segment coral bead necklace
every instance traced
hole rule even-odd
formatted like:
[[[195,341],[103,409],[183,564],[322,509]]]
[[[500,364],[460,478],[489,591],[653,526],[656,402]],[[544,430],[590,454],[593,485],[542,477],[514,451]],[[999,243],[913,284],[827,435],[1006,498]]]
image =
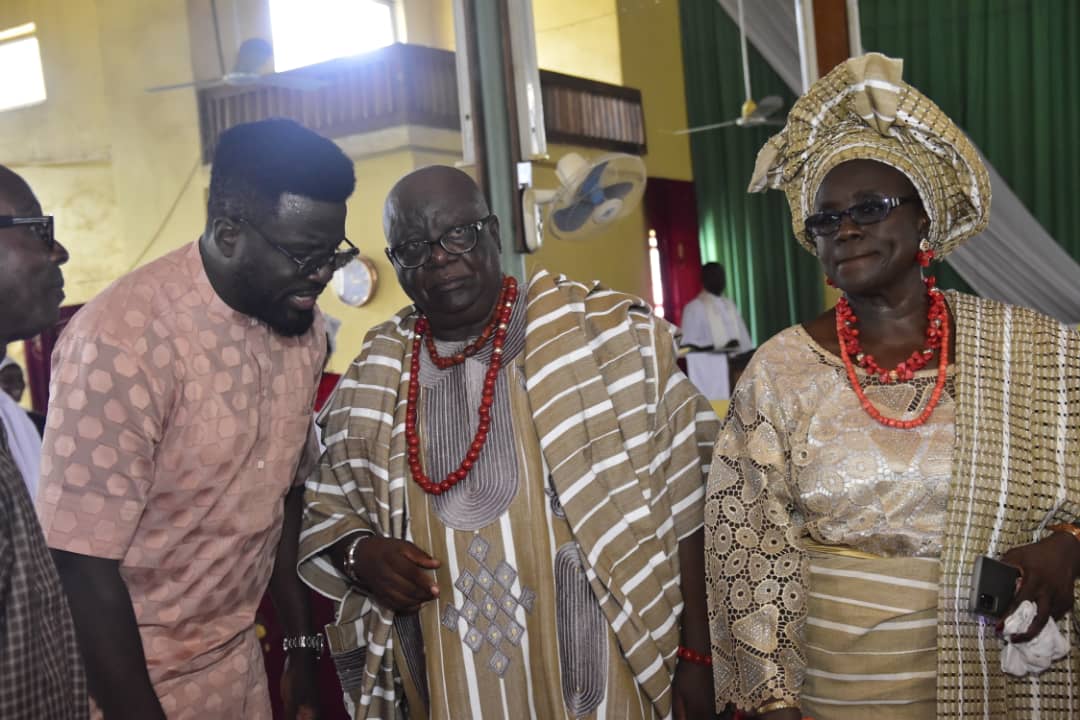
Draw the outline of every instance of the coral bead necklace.
[[[428,333],[429,325],[427,318],[422,316],[416,320],[408,389],[405,429],[407,448],[407,460],[413,480],[427,493],[437,495],[444,493],[466,477],[480,455],[490,430],[490,411],[493,404],[495,382],[502,365],[502,354],[510,318],[518,292],[516,279],[508,276],[503,280],[503,287],[491,320],[475,341],[450,357],[445,358],[438,355],[433,339]],[[435,366],[445,369],[462,363],[481,349],[494,335],[492,353],[485,376],[479,409],[479,423],[473,440],[461,464],[441,482],[435,482],[424,473],[420,458],[420,440],[416,429],[420,363],[423,342]]]
[[[909,429],[920,426],[926,422],[940,401],[944,388],[947,372],[949,337],[949,317],[943,294],[934,287],[935,279],[931,277],[925,280],[929,300],[925,348],[914,352],[907,360],[900,363],[891,371],[884,370],[874,361],[873,356],[863,352],[858,338],[857,319],[846,297],[841,297],[836,306],[836,328],[843,362],[852,387],[865,411],[880,424],[899,429]],[[870,374],[876,376],[883,384],[891,384],[901,380],[911,380],[915,373],[927,364],[936,350],[939,355],[937,379],[929,401],[921,414],[912,420],[902,420],[885,417],[872,403],[866,395],[859,381],[852,358]]]

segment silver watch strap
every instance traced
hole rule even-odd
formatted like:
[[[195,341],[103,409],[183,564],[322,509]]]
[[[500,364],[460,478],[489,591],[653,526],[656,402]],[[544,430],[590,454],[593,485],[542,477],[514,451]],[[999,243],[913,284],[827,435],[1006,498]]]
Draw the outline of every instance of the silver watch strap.
[[[320,634],[304,635],[288,637],[284,638],[282,642],[283,651],[286,653],[296,649],[310,649],[316,651],[317,657],[321,657],[324,649],[324,637]]]

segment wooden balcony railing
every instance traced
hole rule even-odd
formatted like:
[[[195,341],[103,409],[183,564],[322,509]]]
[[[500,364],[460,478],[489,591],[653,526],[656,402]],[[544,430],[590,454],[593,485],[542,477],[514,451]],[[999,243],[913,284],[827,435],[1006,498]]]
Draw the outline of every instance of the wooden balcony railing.
[[[210,88],[197,92],[204,163],[210,162],[220,134],[234,125],[271,117],[288,117],[332,139],[402,125],[413,125],[449,129],[460,128],[454,53],[416,45],[396,44],[361,56],[339,59],[283,73],[286,82],[312,80],[322,85],[317,89],[297,89],[268,85]],[[541,70],[541,83],[548,140],[554,142],[639,154],[646,151],[643,109],[639,90]]]

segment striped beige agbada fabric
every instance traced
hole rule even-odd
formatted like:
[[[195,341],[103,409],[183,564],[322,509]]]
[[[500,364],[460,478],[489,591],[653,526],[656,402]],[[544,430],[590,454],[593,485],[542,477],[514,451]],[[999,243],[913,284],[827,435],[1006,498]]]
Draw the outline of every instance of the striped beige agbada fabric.
[[[397,619],[395,656],[411,716],[442,720],[483,717],[558,720],[652,720],[658,716],[622,654],[584,571],[573,531],[552,488],[533,419],[524,366],[525,302],[514,307],[503,348],[503,369],[496,378],[488,442],[465,483],[444,496],[428,496],[413,482],[406,482],[407,528],[413,542],[443,563],[433,574],[442,592],[416,614]],[[463,422],[463,409],[478,405],[491,353],[489,344],[459,366],[439,370],[426,353],[420,353],[418,426],[425,466],[430,475],[441,478],[453,470],[472,442],[473,422]],[[654,493],[655,512],[672,517],[676,537],[682,538],[697,530],[701,515],[693,499],[700,495],[702,475],[666,473],[666,493]],[[653,321],[640,317],[632,325],[638,346],[655,348],[656,377],[669,377],[675,369],[675,356],[666,332],[657,338]],[[657,421],[675,429],[693,421],[694,405],[661,403],[656,404]],[[466,342],[434,341],[442,357],[459,352]]]
[[[863,720],[871,715],[876,720],[922,720],[935,717],[937,660],[936,632],[939,562],[936,558],[854,556],[809,543],[809,587],[804,641],[807,669],[801,693],[801,709],[805,715],[821,720]]]
[[[670,475],[705,473],[717,424],[710,408],[679,373],[657,384],[655,346],[671,343],[670,328],[637,299],[599,287],[573,283],[540,271],[530,281],[527,296],[524,372],[533,421],[546,467],[580,551],[591,588],[639,685],[661,717],[669,715],[682,601],[672,514],[688,508],[665,508],[663,498]],[[402,692],[396,667],[398,638],[392,614],[351,590],[321,553],[340,539],[354,533],[372,532],[399,538],[407,537],[405,510],[404,414],[413,319],[410,308],[370,332],[356,361],[342,381],[325,415],[327,452],[318,478],[309,483],[307,516],[301,542],[300,574],[312,587],[339,601],[338,624],[327,631],[355,717],[395,717],[400,711]],[[684,405],[693,420],[674,428],[657,415],[657,405]],[[703,491],[686,499],[698,517],[692,527],[699,527]],[[643,323],[654,338],[647,347],[637,340]]]
[[[1000,646],[991,623],[980,623],[967,609],[973,563],[979,555],[998,556],[1013,547],[1037,541],[1045,536],[1047,525],[1076,522],[1080,519],[1080,334],[1038,312],[951,292],[948,299],[956,320],[957,404],[953,485],[945,518],[938,614],[938,717],[959,720],[973,717],[1053,720],[1080,717],[1080,663],[1074,623],[1067,618],[1060,623],[1073,649],[1068,656],[1037,677],[1015,678],[1000,671]]]

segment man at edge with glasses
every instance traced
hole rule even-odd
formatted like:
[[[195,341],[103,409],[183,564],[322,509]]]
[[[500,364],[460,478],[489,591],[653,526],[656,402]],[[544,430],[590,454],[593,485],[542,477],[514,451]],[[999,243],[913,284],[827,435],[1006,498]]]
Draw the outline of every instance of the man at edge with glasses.
[[[96,709],[104,718],[270,720],[272,711],[253,617],[268,584],[284,629],[288,662],[281,689],[289,720],[317,717],[315,666],[322,638],[310,625],[307,596],[295,572],[304,480],[317,459],[310,415],[327,345],[316,301],[335,271],[356,253],[345,238],[346,201],[355,187],[352,162],[331,142],[288,120],[270,120],[237,126],[221,135],[214,157],[205,230],[200,239],[122,277],[82,309],[68,325],[55,351],[48,426],[44,438],[39,514],[68,595]]]
[[[53,718],[57,720],[84,720],[87,716],[86,681],[67,600],[41,533],[25,480],[36,482],[37,478],[24,478],[27,466],[16,459],[17,436],[5,422],[0,427],[0,565],[0,718]],[[0,360],[6,355],[7,344],[32,337],[56,323],[63,294],[64,279],[60,267],[69,259],[66,249],[54,239],[52,216],[43,216],[41,206],[26,182],[12,171],[0,165]]]
[[[676,367],[672,329],[635,297],[539,272],[521,286],[500,272],[499,223],[471,178],[454,168],[434,166],[400,179],[385,203],[384,228],[399,282],[414,304],[369,332],[360,354],[322,414],[327,451],[308,488],[299,572],[310,585],[339,603],[338,625],[328,627],[328,638],[353,717],[474,718],[711,718],[713,701],[702,558],[703,490],[718,423],[709,406]]]

